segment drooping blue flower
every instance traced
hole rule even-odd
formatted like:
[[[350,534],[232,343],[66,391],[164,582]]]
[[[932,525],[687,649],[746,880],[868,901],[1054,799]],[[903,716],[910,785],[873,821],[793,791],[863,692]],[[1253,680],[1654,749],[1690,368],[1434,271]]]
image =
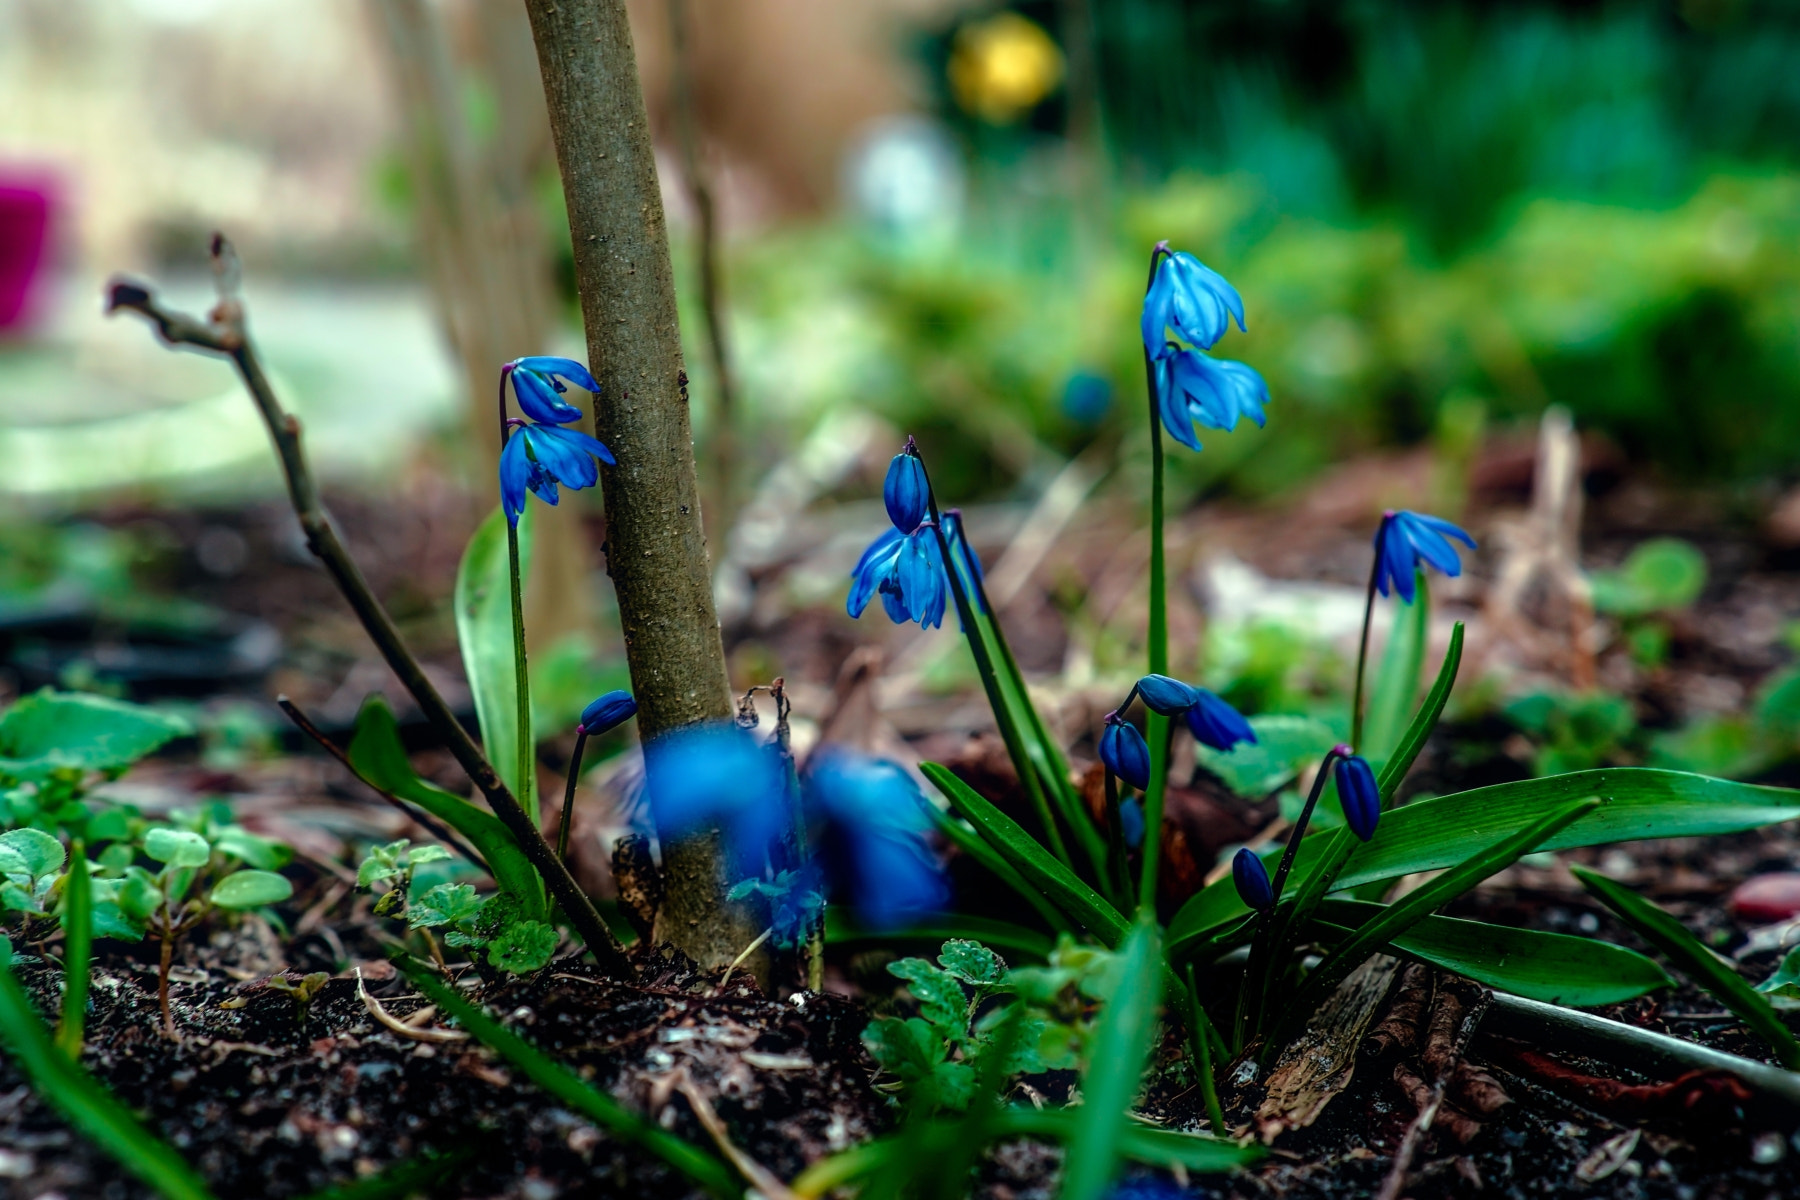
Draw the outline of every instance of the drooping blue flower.
[[[1172,339],[1208,350],[1224,336],[1234,316],[1241,330],[1246,330],[1242,297],[1228,281],[1187,252],[1177,251],[1164,254],[1157,264],[1144,300],[1141,324],[1145,349],[1154,359],[1169,354]]]
[[[577,490],[591,486],[599,479],[595,459],[612,466],[616,461],[610,450],[597,439],[580,432],[546,424],[518,424],[508,438],[500,456],[499,473],[502,501],[509,520],[516,525],[525,505],[527,490],[554,507],[559,501],[558,484]]]
[[[1148,785],[1150,769],[1150,757],[1147,742],[1135,726],[1115,714],[1109,714],[1098,744],[1098,754],[1109,771],[1132,788],[1145,789]]]
[[[1159,674],[1147,674],[1136,683],[1136,692],[1150,710],[1164,716],[1181,716],[1200,700],[1203,690],[1171,677]]]
[[[585,707],[581,714],[578,726],[579,731],[589,736],[595,736],[613,729],[634,716],[638,710],[637,702],[630,692],[622,689],[610,691],[600,696]]]
[[[1232,864],[1232,874],[1235,887],[1240,897],[1247,906],[1258,911],[1266,910],[1274,901],[1272,885],[1265,866],[1259,856],[1246,846],[1236,851]]]
[[[1122,837],[1127,848],[1138,849],[1143,843],[1146,827],[1146,821],[1141,801],[1136,796],[1121,802],[1119,807]]]
[[[985,613],[987,609],[986,597],[983,585],[984,571],[979,557],[967,541],[961,510],[949,509],[940,514],[940,522],[950,553],[951,564],[957,572],[958,581],[976,610]]]
[[[1230,752],[1237,743],[1255,744],[1258,740],[1254,731],[1245,718],[1229,703],[1215,694],[1202,688],[1199,699],[1186,710],[1186,721],[1190,730],[1199,742],[1221,752]]]
[[[581,419],[581,410],[561,398],[565,379],[590,392],[599,392],[599,385],[581,363],[571,359],[548,356],[529,356],[513,360],[503,368],[503,373],[510,374],[520,408],[531,420],[560,426]]]
[[[1370,764],[1361,755],[1348,755],[1337,759],[1334,772],[1338,795],[1347,823],[1352,831],[1361,841],[1368,842],[1372,838],[1381,814],[1381,800],[1379,788]]]
[[[936,528],[928,522],[907,535],[889,528],[867,548],[852,572],[852,586],[845,606],[850,617],[860,617],[872,598],[879,593],[890,619],[897,623],[917,620],[923,629],[940,626],[949,594]]]
[[[929,504],[929,488],[923,464],[915,453],[903,452],[892,459],[885,477],[883,495],[886,509],[896,529],[902,533],[910,533],[917,529],[927,515]]]
[[[924,801],[911,777],[895,763],[870,758],[841,747],[826,747],[816,756],[803,785],[804,808],[816,862],[831,895],[847,897],[861,924],[876,930],[894,929],[941,910],[948,897],[942,869],[925,840]]]
[[[1203,448],[1195,432],[1195,424],[1231,432],[1245,415],[1260,427],[1266,423],[1264,407],[1270,400],[1267,385],[1258,372],[1243,363],[1214,358],[1194,349],[1178,349],[1156,362],[1156,381],[1159,412],[1164,426],[1177,441],[1197,451]]]
[[[716,828],[723,832],[726,847],[738,876],[760,873],[791,819],[787,771],[775,748],[759,743],[751,733],[729,722],[688,726],[652,739],[644,747],[646,794],[658,834],[664,844],[700,830]]]
[[[1408,605],[1415,600],[1415,573],[1421,563],[1427,563],[1451,578],[1461,574],[1460,557],[1449,539],[1457,539],[1473,551],[1478,545],[1468,533],[1450,522],[1437,517],[1405,510],[1385,512],[1374,539],[1376,558],[1376,586],[1383,596],[1390,595],[1390,587]]]

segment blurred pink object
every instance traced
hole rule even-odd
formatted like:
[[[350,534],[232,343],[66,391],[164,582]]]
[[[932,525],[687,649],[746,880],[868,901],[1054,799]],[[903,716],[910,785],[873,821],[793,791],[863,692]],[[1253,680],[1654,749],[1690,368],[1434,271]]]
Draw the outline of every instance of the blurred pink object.
[[[52,215],[60,195],[55,179],[40,171],[31,172],[0,166],[0,331],[17,331],[34,315],[32,302],[48,263]]]

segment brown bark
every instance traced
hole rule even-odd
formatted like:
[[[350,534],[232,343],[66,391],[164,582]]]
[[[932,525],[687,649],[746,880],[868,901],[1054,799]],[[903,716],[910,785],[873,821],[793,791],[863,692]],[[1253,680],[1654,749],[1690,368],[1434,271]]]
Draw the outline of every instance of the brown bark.
[[[591,369],[602,389],[596,401],[597,434],[617,454],[618,466],[603,472],[609,570],[617,596],[641,733],[646,738],[695,722],[730,718],[732,707],[700,513],[677,308],[661,194],[624,0],[527,0],[568,210]],[[704,833],[664,847],[665,899],[656,933],[706,967],[728,964],[761,932],[749,908],[724,901],[727,880],[716,833]]]

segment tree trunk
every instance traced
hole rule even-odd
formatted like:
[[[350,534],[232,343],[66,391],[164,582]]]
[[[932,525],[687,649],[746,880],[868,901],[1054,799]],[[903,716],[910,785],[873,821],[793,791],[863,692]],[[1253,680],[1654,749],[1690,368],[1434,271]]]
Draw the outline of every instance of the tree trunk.
[[[527,0],[568,210],[591,368],[602,389],[596,403],[597,434],[617,455],[618,465],[602,473],[607,520],[607,563],[616,591],[642,737],[647,738],[690,723],[729,718],[733,712],[702,524],[671,260],[653,149],[624,0]],[[724,865],[715,831],[663,847],[665,895],[655,934],[708,967],[730,963],[760,932],[761,924],[747,905],[726,903]],[[766,958],[746,964],[766,979]]]

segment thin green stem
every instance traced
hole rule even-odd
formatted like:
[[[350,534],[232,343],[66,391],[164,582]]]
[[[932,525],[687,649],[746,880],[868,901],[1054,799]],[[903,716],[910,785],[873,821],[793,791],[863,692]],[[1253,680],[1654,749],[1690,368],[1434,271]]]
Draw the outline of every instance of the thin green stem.
[[[575,793],[581,770],[587,736],[586,728],[578,726],[577,737],[569,766],[562,809],[560,814],[556,850],[557,858],[566,863],[567,851],[572,823],[572,813]]]
[[[1150,753],[1150,774],[1144,798],[1145,828],[1137,906],[1143,911],[1155,912],[1161,840],[1160,835],[1164,810],[1167,770],[1173,733],[1172,720],[1168,717],[1152,712],[1148,714],[1146,732]]]
[[[508,521],[507,531],[514,659],[516,739],[516,787],[527,812],[535,824],[539,817],[536,789],[533,785],[535,742],[531,718],[531,709],[524,626],[519,544],[516,525]]]
[[[1168,648],[1166,574],[1164,538],[1164,459],[1155,364],[1148,346],[1144,354],[1152,475],[1150,514],[1150,556],[1148,642],[1148,673],[1168,674]],[[1170,732],[1169,718],[1152,713],[1147,721],[1147,736],[1151,752],[1150,777],[1145,796],[1145,837],[1138,905],[1147,912],[1154,912]],[[1153,282],[1160,257],[1167,252],[1166,243],[1158,243],[1150,257],[1146,293]]]
[[[1225,1125],[1213,1070],[1211,1044],[1217,1035],[1199,998],[1195,977],[1195,967],[1190,963],[1185,970],[1190,1011],[1189,1016],[1190,1033],[1200,1086],[1205,1103],[1212,1135],[1218,1137],[1226,1137]]]
[[[1352,703],[1352,726],[1350,746],[1359,753],[1362,745],[1363,711],[1362,699],[1373,607],[1381,561],[1380,546],[1381,536],[1378,530],[1376,548],[1367,585],[1364,615],[1361,628]],[[1385,515],[1382,522],[1384,527],[1389,519]]]

